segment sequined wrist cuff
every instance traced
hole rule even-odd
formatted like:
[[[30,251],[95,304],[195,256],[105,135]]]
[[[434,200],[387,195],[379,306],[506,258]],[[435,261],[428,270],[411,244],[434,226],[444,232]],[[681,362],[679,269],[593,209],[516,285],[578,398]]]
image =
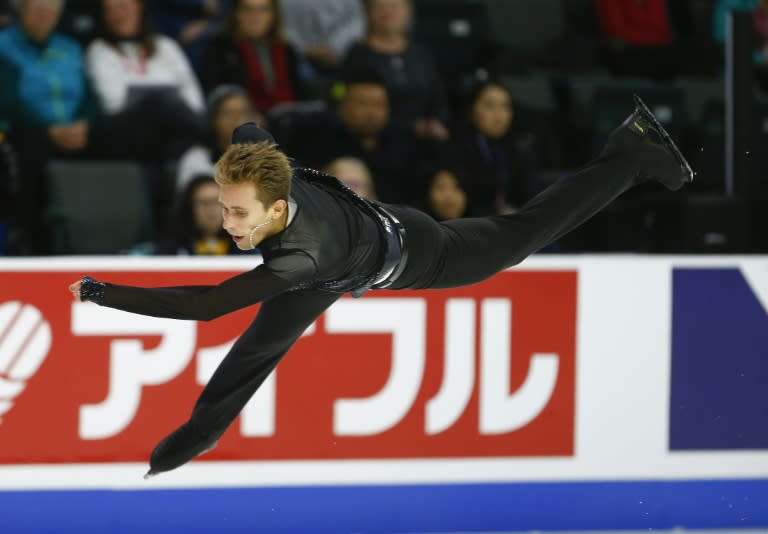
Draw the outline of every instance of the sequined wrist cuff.
[[[80,291],[80,297],[81,301],[89,300],[97,304],[102,304],[104,300],[105,283],[97,281],[86,275],[82,280]]]

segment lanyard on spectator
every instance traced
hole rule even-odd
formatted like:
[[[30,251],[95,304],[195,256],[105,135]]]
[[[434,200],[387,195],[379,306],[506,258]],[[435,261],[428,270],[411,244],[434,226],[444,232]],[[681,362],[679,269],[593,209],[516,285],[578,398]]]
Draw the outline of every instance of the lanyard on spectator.
[[[140,76],[146,75],[147,71],[147,55],[143,48],[139,46],[138,53],[138,58],[134,62],[130,55],[126,54],[123,55],[123,62],[127,71]]]

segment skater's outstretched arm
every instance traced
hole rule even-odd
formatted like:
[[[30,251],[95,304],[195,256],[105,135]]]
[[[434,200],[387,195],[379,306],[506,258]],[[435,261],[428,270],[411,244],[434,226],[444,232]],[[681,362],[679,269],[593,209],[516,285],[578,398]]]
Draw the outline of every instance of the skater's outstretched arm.
[[[268,299],[289,289],[295,285],[295,280],[289,280],[278,275],[262,265],[255,269],[228,279],[218,285],[204,286],[186,286],[147,288],[103,283],[84,278],[69,286],[76,299],[93,301],[100,305],[149,316],[169,318],[206,321]]]

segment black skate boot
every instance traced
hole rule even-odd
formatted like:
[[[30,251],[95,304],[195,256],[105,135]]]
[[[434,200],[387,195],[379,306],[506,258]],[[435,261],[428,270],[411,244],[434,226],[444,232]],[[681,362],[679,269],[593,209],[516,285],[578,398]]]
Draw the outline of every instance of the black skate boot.
[[[143,477],[148,479],[162,472],[170,471],[211,450],[217,445],[218,436],[203,434],[187,422],[162,440],[154,449],[151,455],[149,471]]]
[[[671,190],[678,190],[684,185],[693,181],[694,174],[691,167],[673,140],[639,96],[634,95],[636,107],[633,113],[612,134],[606,146],[606,153],[618,149],[624,154],[632,156],[638,167],[637,184],[650,180],[659,182]]]

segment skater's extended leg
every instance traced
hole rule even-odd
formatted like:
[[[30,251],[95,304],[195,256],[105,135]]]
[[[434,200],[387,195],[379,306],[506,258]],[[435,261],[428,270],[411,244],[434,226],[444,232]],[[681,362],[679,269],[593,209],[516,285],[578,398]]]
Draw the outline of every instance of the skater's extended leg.
[[[153,452],[150,461],[150,474],[171,470],[183,464],[212,447],[285,354],[308,326],[328,307],[339,298],[341,294],[324,291],[302,290],[282,294],[263,303],[255,320],[235,343],[204,389],[195,406],[190,420],[160,442]]]
[[[437,225],[431,225],[418,216],[407,212],[398,213],[405,220],[409,242],[409,258],[402,276],[391,288],[414,287],[446,288],[475,283],[519,262],[583,223],[635,184],[649,180],[661,182],[670,189],[677,189],[692,178],[690,167],[644,105],[638,102],[638,108],[611,136],[601,156],[569,177],[554,184],[532,199],[515,214],[453,220]]]

